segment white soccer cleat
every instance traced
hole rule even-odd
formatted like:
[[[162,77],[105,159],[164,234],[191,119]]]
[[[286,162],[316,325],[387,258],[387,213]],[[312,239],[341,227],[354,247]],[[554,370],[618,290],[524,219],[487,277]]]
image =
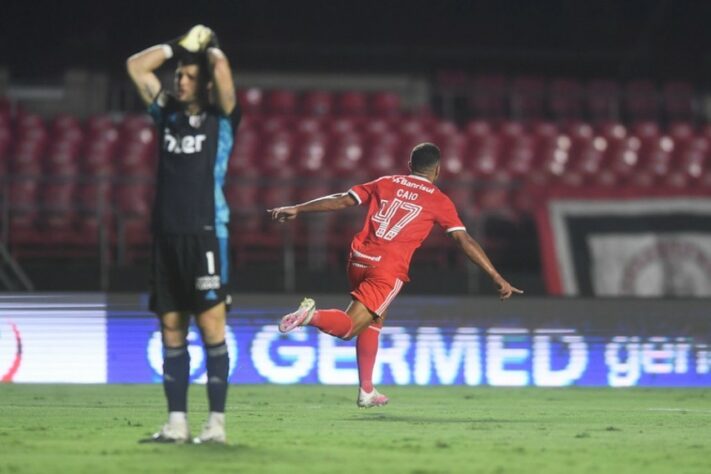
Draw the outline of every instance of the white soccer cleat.
[[[173,443],[180,444],[188,442],[190,439],[190,434],[187,422],[183,421],[169,420],[170,421],[163,426],[160,431],[152,435],[150,441],[161,443]]]
[[[199,437],[197,437],[192,441],[196,444],[213,443],[226,444],[226,433],[225,428],[224,415],[220,416],[215,416],[211,415],[204,427]]]
[[[307,325],[311,320],[315,311],[315,301],[310,298],[304,298],[296,312],[285,315],[281,320],[279,326],[279,331],[282,333],[288,333],[297,327]]]
[[[361,388],[359,391],[359,395],[357,401],[358,407],[363,408],[367,408],[378,407],[382,406],[387,405],[389,401],[388,397],[378,392],[375,388],[369,393],[367,393]]]

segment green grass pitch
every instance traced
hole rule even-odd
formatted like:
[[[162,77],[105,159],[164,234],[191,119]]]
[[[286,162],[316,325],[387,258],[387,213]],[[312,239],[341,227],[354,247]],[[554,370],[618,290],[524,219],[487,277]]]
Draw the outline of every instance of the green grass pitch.
[[[152,434],[164,420],[165,411],[161,385],[128,385],[20,385],[0,384],[0,473],[208,473],[212,472],[237,473],[468,473],[709,473],[711,445],[711,396],[706,389],[566,389],[466,387],[380,387],[392,398],[389,406],[366,410],[355,408],[355,387],[315,386],[233,385],[227,406],[229,445],[172,445],[138,444],[138,440]],[[206,411],[205,386],[192,386],[190,394],[190,420],[193,431],[198,433]]]

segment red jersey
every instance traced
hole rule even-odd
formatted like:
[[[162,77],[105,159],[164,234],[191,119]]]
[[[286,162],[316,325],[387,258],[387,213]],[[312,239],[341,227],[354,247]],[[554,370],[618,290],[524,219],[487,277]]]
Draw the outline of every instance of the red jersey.
[[[369,205],[368,212],[363,228],[354,238],[351,245],[351,260],[372,266],[408,282],[409,265],[414,252],[428,236],[434,224],[438,224],[448,232],[465,229],[451,200],[431,182],[423,177],[412,175],[383,176],[368,183],[352,187],[348,192],[359,204]]]

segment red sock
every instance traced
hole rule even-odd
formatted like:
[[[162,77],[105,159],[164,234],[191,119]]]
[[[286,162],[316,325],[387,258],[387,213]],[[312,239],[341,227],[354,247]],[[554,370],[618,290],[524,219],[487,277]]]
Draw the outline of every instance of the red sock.
[[[378,351],[380,331],[383,323],[379,321],[372,324],[359,334],[356,345],[359,378],[360,386],[366,393],[370,393],[374,389],[372,381],[372,377],[376,356]]]
[[[330,309],[326,310],[316,310],[314,313],[309,325],[315,327],[328,334],[341,338],[346,337],[350,332],[352,328],[352,322],[349,316],[344,311],[336,309]]]

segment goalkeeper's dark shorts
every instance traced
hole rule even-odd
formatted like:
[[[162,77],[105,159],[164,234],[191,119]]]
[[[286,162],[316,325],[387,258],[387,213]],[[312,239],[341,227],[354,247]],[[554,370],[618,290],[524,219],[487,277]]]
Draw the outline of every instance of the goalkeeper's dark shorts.
[[[191,313],[197,315],[223,302],[229,306],[231,301],[227,286],[229,277],[228,239],[217,238],[214,234],[201,234],[199,235],[161,235],[154,238],[152,253],[150,310],[159,315],[174,311]]]

